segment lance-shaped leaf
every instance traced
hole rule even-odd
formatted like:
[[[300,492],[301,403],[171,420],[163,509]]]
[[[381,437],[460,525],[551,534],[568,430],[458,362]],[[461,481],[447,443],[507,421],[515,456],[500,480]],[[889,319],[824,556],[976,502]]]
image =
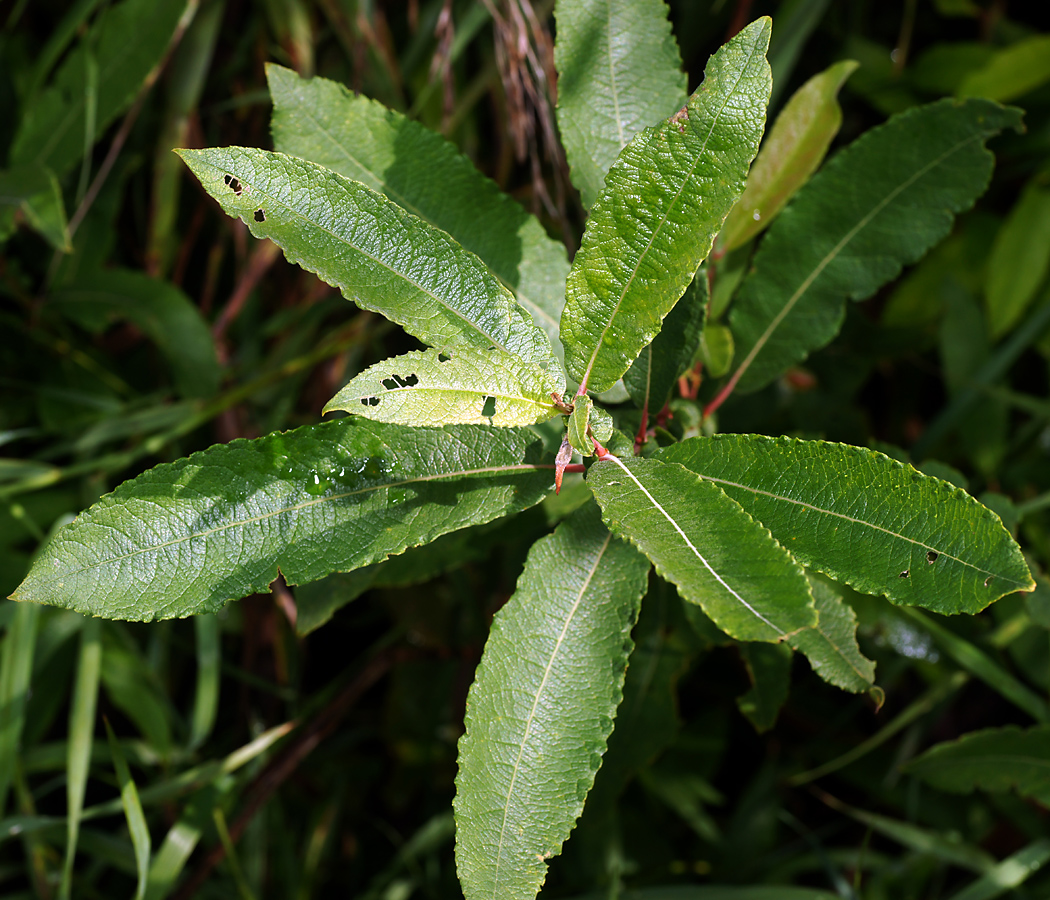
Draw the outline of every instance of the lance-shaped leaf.
[[[996,515],[963,491],[876,451],[840,444],[753,435],[719,435],[712,438],[695,438],[661,451],[659,459],[680,464],[717,485],[767,527],[804,564],[868,593],[885,594],[893,603],[922,607],[941,613],[976,613],[1006,593],[1032,589],[1034,583],[1018,547]]]
[[[762,18],[743,30],[711,58],[705,71],[705,81],[682,109],[656,128],[644,130],[625,147],[607,175],[605,186],[596,202],[566,284],[566,305],[561,319],[568,371],[582,386],[597,392],[609,389],[659,331],[663,319],[685,291],[744,186],[744,180],[762,134],[771,81],[764,53],[770,37],[770,19]]]
[[[494,429],[476,426],[449,426],[444,429],[409,429],[352,418],[217,446],[170,464],[162,464],[125,483],[56,533],[13,598],[70,608],[90,615],[137,620],[177,617],[218,610],[226,601],[265,590],[280,572],[292,585],[368,565],[457,529],[491,520],[537,503],[550,488],[553,464],[544,462],[540,438],[528,429]]]
[[[856,639],[857,621],[854,611],[831,586],[812,577],[810,581],[819,619],[815,626],[797,633],[789,639],[791,646],[806,655],[814,671],[826,681],[840,688],[856,693],[868,691],[874,682],[875,664],[861,653]]]
[[[700,269],[682,298],[668,314],[659,333],[635,360],[622,379],[636,406],[657,414],[665,406],[678,379],[690,366],[696,353],[704,327],[709,299],[709,289],[706,269]]]
[[[808,80],[790,99],[779,114],[762,145],[748,176],[746,189],[727,219],[718,241],[726,253],[741,246],[769,226],[794,193],[804,184],[823,159],[841,125],[842,111],[837,101],[837,92],[860,63],[844,59]]]
[[[955,101],[950,99],[905,111],[866,133],[828,162],[803,188],[770,229],[735,302],[730,319],[735,336],[737,365],[727,389],[753,390],[763,386],[833,338],[842,324],[845,299],[865,299],[948,234],[956,213],[969,208],[988,185],[994,159],[983,143],[1004,128],[1018,125],[1022,112],[984,100]]]
[[[374,365],[348,383],[324,408],[324,413],[341,410],[379,421],[419,426],[447,424],[486,424],[504,427],[540,423],[560,413],[552,403],[547,374],[536,365],[504,353],[492,352],[481,354],[465,351],[452,358],[435,350],[409,353]]]
[[[467,702],[466,731],[460,742],[456,800],[457,868],[466,898],[533,899],[544,881],[548,858],[558,853],[580,813],[602,758],[621,696],[625,669],[632,644],[630,636],[647,583],[648,560],[602,526],[597,509],[589,503],[532,548],[514,596],[497,614]]]
[[[778,641],[817,622],[811,592],[803,570],[769,532],[715,485],[674,463],[638,458],[620,459],[610,454],[591,466],[586,479],[601,506],[604,519],[613,531],[630,539],[654,562],[659,573],[677,585],[682,598],[698,604],[724,632],[741,641]]]
[[[1033,797],[1045,805],[1050,804],[1050,726],[1041,725],[1027,729],[1010,726],[970,733],[955,741],[936,745],[904,766],[905,770],[920,777],[938,789],[961,793],[981,789],[993,792],[1001,792],[1016,789],[1021,796]]]
[[[476,254],[514,294],[559,349],[558,331],[569,264],[564,246],[548,237],[539,221],[476,169],[473,163],[441,135],[372,100],[324,78],[303,79],[292,70],[269,63],[266,73],[274,106],[272,126],[275,150],[311,161],[372,188],[428,223],[449,233],[464,248]]]
[[[556,24],[555,63],[558,73],[558,120],[573,183],[580,192],[584,207],[591,208],[601,190],[606,174],[623,147],[640,131],[669,116],[683,105],[688,90],[664,0],[558,0],[555,9]]]
[[[229,215],[243,219],[256,237],[272,239],[296,263],[335,286],[360,307],[384,314],[428,345],[449,353],[459,350],[487,351],[492,347],[552,370],[552,392],[565,390],[548,337],[481,261],[444,232],[408,213],[381,194],[315,164],[263,150],[235,147],[178,151],[205,188]]]

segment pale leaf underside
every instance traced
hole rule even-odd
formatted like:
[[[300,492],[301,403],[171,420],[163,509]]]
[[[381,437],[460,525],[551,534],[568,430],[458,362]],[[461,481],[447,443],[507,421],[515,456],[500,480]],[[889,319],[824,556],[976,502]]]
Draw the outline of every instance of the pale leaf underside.
[[[633,628],[647,583],[648,561],[631,546],[612,536],[602,525],[596,508],[590,503],[533,546],[513,597],[497,614],[467,702],[466,731],[460,743],[456,801],[457,867],[467,900],[532,900],[544,880],[548,858],[558,853],[580,813],[603,755],[620,699]]]
[[[764,528],[712,483],[702,480],[681,466],[652,459],[622,459],[609,455],[590,467],[586,478],[601,507],[605,521],[613,531],[630,539],[653,561],[661,575],[675,583],[684,599],[699,604],[718,627],[737,640],[778,641],[816,623],[812,594],[802,569]]]

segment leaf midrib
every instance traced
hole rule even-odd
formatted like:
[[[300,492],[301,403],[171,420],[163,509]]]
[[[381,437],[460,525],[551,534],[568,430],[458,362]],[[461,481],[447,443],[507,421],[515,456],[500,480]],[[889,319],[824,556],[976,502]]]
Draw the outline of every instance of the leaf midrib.
[[[728,384],[734,387],[754,361],[783,321],[823,272],[841,253],[850,242],[901,193],[937,166],[969,144],[983,140],[983,134],[975,134],[957,144],[919,170],[889,193],[855,224],[819,262],[815,268],[810,272],[770,323],[741,363]]]
[[[500,898],[499,887],[501,864],[504,848],[504,842],[509,815],[510,801],[521,766],[521,762],[540,700],[543,695],[554,664],[569,628],[608,548],[613,534],[609,532],[597,553],[594,561],[574,601],[548,661],[528,715],[503,806],[504,813],[497,847],[492,898]]]
[[[399,192],[392,188],[387,180],[370,169],[354,156],[344,146],[313,114],[307,107],[303,106],[298,108],[313,122],[315,127],[342,155],[362,172],[370,176],[373,181],[382,188],[383,193],[403,208],[435,228],[445,230],[441,225],[422,212],[416,205],[411,203]],[[502,275],[494,270],[486,260],[482,260],[499,282],[512,294],[519,303],[526,307],[533,317],[539,316],[549,323],[552,328],[557,329],[558,321],[518,288],[512,287]],[[479,177],[485,177],[482,173],[478,172]]]
[[[618,457],[609,454],[604,458],[612,461],[622,469],[648,499],[655,509],[659,511],[672,526],[684,542],[701,563],[723,588],[735,598],[753,615],[771,628],[782,637],[786,637],[788,633],[774,624],[759,612],[728,584],[715,570],[693,544],[689,538],[675,520],[650,493]]]
[[[437,304],[462,321],[472,330],[483,337],[493,345],[510,355],[528,362],[539,362],[516,353],[486,331],[477,323],[468,318],[464,313],[448,304],[445,300],[428,290],[404,273],[398,270],[385,261],[374,256],[350,241],[344,236],[338,234],[321,224],[312,220],[284,202],[241,176],[237,176],[238,180],[285,210],[289,213],[310,226],[327,234],[332,238],[380,266],[399,278],[422,294],[434,300]],[[203,160],[205,164],[217,172],[223,172],[222,168],[210,162]],[[457,348],[446,346],[437,349],[452,350]],[[334,177],[345,178],[333,172]],[[348,199],[354,200],[351,195],[347,194]],[[372,190],[364,185],[360,185],[367,190]],[[471,349],[482,349],[472,345]],[[237,215],[247,216],[246,212]],[[513,297],[506,298],[513,302]],[[376,192],[372,192],[380,196],[384,196]],[[347,284],[349,289],[352,285]],[[508,314],[508,324],[510,319]]]
[[[157,544],[150,545],[122,555],[108,557],[93,564],[76,569],[67,569],[62,572],[62,577],[70,577],[149,553],[180,545],[192,540],[211,537],[233,529],[266,521],[276,516],[303,511],[313,506],[366,494],[371,492],[452,478],[491,474],[501,474],[522,471],[535,471],[546,466],[524,463],[511,465],[476,468],[416,477],[395,482],[387,482],[337,494],[331,494],[274,510],[255,516],[248,517]],[[113,526],[91,522],[98,527],[112,528]]]
[[[987,570],[951,554],[937,547],[899,533],[870,522],[783,495],[768,491],[749,485],[700,473],[695,473],[700,477],[717,484],[739,489],[752,493],[768,497],[774,500],[789,503],[820,513],[844,520],[853,524],[864,526],[938,554],[984,575],[991,576],[1022,587],[1027,587],[1027,582],[1020,582],[994,571]]]

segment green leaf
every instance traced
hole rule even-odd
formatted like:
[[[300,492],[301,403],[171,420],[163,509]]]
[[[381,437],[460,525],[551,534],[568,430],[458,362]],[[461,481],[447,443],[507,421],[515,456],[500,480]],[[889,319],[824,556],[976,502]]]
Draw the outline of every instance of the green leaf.
[[[919,777],[940,790],[961,793],[971,792],[979,788],[991,792],[1015,790],[1023,797],[1032,797],[1045,805],[1050,805],[1050,725],[1040,725],[1027,729],[1009,726],[970,733],[955,741],[938,744],[903,766],[904,770]]]
[[[852,60],[843,60],[814,76],[795,92],[778,115],[761,147],[748,175],[746,189],[728,217],[719,238],[720,245],[726,253],[743,245],[769,226],[789,200],[802,186],[819,165],[841,125],[842,112],[837,100],[838,91],[860,64]]]
[[[28,224],[49,242],[57,250],[67,253],[72,251],[65,209],[60,185],[53,172],[44,165],[30,163],[0,173],[0,240],[5,240],[14,228],[14,214],[17,209],[21,210]]]
[[[435,350],[409,353],[374,365],[350,381],[324,408],[325,413],[341,410],[379,421],[418,426],[449,424],[486,424],[504,427],[540,423],[560,413],[552,404],[548,374],[535,365],[505,353],[493,352],[482,354],[466,351],[451,358]]]
[[[856,639],[857,623],[856,614],[833,587],[816,578],[809,578],[818,614],[817,624],[812,628],[799,632],[790,639],[791,646],[806,655],[814,671],[826,681],[844,690],[859,693],[868,691],[874,683],[875,664],[861,653]]]
[[[700,349],[700,356],[709,375],[713,378],[717,378],[727,373],[731,367],[734,350],[732,330],[722,324],[710,323],[704,329],[701,336]]]
[[[644,349],[624,375],[624,384],[637,406],[652,413],[659,413],[668,402],[678,379],[691,365],[699,343],[706,318],[709,295],[707,272],[702,268],[697,273],[682,298],[667,315],[660,331],[651,343]]]
[[[970,73],[959,86],[957,94],[962,97],[983,97],[999,101],[1011,100],[1021,96],[1050,81],[1050,35],[1034,35],[996,52],[984,66]]]
[[[552,534],[533,545],[514,596],[497,614],[467,702],[466,731],[461,741],[455,805],[457,866],[465,897],[533,898],[544,881],[548,858],[558,853],[579,815],[603,755],[621,697],[627,658],[632,646],[630,635],[646,585],[649,565],[643,556],[605,530],[592,503],[569,516]]]
[[[196,5],[180,0],[158,4],[152,0],[123,0],[99,17],[90,32],[66,58],[49,85],[26,109],[11,148],[10,158],[12,165],[35,163],[47,166],[60,177],[66,174],[80,159],[99,134],[130,105],[138,91],[160,65],[170,41],[182,21],[196,12]],[[88,57],[97,59],[98,72],[97,95],[93,98],[95,131],[85,143],[87,99],[85,88],[85,74]]]
[[[957,893],[952,895],[948,900],[991,900],[1004,894],[1011,889],[1020,887],[1030,877],[1035,875],[1050,859],[1050,840],[1038,838],[983,873],[979,878]]]
[[[618,900],[838,900],[840,895],[815,889],[781,886],[678,885],[680,886],[656,887],[624,891],[617,894]],[[574,898],[574,900],[603,900],[608,893],[595,893]]]
[[[737,698],[737,706],[759,734],[773,728],[781,708],[789,695],[792,655],[791,647],[785,645],[747,642],[740,644],[740,653],[747,669],[752,686],[746,693]]]
[[[266,151],[235,147],[178,151],[208,192],[219,201],[226,213],[244,220],[256,237],[272,239],[295,262],[336,287],[360,307],[384,314],[428,345],[450,354],[458,350],[485,352],[492,347],[551,370],[552,390],[561,393],[565,388],[547,336],[480,260],[446,234],[407,212],[383,196],[362,185],[309,162]]]
[[[131,774],[122,750],[109,722],[107,718],[104,721],[110,750],[121,795],[121,799],[133,845],[138,879],[135,900],[141,900],[145,895],[148,873],[151,844],[151,837],[136,785]]]
[[[659,573],[676,584],[683,599],[696,603],[725,632],[738,640],[778,641],[815,623],[816,618],[809,586],[802,569],[765,529],[711,482],[700,478],[679,465],[654,459],[620,459],[610,454],[590,467],[586,479],[601,506],[604,519],[612,530],[632,540],[654,563]]]
[[[368,186],[435,227],[449,233],[464,248],[477,255],[512,293],[559,349],[559,323],[564,301],[564,284],[569,266],[564,246],[548,237],[539,221],[477,170],[471,161],[441,135],[368,98],[324,78],[302,79],[292,70],[269,63],[266,72],[274,105],[272,125],[275,150],[306,159]]]
[[[759,389],[833,338],[842,324],[845,299],[862,300],[899,275],[902,266],[916,261],[951,230],[954,214],[970,207],[987,186],[994,160],[983,143],[1001,129],[1018,125],[1022,112],[983,100],[943,101],[905,111],[859,138],[829,161],[779,216],[756,254],[751,274],[745,280],[729,318],[736,338],[737,368],[729,384],[745,391]]]
[[[660,330],[661,322],[682,295],[706,255],[725,218],[742,191],[744,179],[761,137],[771,81],[764,53],[770,37],[770,19],[763,17],[743,30],[709,60],[703,84],[680,111],[656,128],[644,130],[627,145],[609,171],[604,188],[595,204],[566,285],[566,305],[561,319],[567,369],[580,385],[596,392],[610,388]]]
[[[585,458],[594,454],[594,446],[587,432],[589,423],[590,414],[593,408],[593,402],[589,396],[583,395],[575,399],[573,410],[567,421],[567,435],[570,445]]]
[[[944,613],[976,613],[1008,592],[1031,589],[1033,583],[1019,548],[996,516],[963,491],[875,451],[841,444],[754,435],[719,435],[712,438],[695,438],[660,451],[659,459],[679,464],[716,484],[770,530],[800,562],[867,593],[884,594],[894,603],[922,607]]]
[[[94,333],[102,333],[116,320],[129,320],[155,343],[170,365],[175,383],[181,395],[187,397],[210,397],[218,391],[221,374],[210,329],[197,308],[183,292],[169,282],[149,277],[140,272],[121,269],[107,269],[80,274],[71,286],[52,292],[49,299],[60,311]]]
[[[66,607],[93,615],[138,620],[175,617],[215,611],[227,601],[267,589],[280,571],[291,585],[314,580],[335,571],[348,571],[379,561],[448,532],[526,508],[541,500],[552,484],[553,462],[541,463],[541,441],[531,430],[449,425],[446,429],[407,429],[354,418],[214,447],[171,464],[163,464],[118,487],[54,536],[12,598]]]
[[[985,290],[989,329],[992,339],[998,339],[1015,325],[1033,300],[1050,267],[1050,188],[1045,177],[1036,176],[1026,187],[996,236],[988,263]]]
[[[555,8],[556,26],[555,63],[558,73],[558,100],[557,117],[573,184],[578,188],[585,208],[592,207],[603,186],[606,174],[624,146],[640,131],[666,118],[683,105],[688,90],[664,0],[558,0]]]

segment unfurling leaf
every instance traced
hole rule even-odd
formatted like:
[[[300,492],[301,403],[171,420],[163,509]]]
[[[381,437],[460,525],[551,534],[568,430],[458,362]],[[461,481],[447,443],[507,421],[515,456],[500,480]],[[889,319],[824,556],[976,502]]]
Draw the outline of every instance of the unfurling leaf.
[[[590,414],[593,408],[593,402],[590,397],[584,395],[576,398],[572,414],[569,417],[567,425],[567,435],[570,445],[578,452],[584,456],[592,456],[594,451],[594,446],[587,432],[589,424]]]
[[[348,383],[324,408],[324,413],[341,410],[379,421],[418,426],[450,424],[485,424],[505,427],[540,423],[560,413],[551,401],[551,393],[557,389],[551,385],[549,373],[508,354],[493,352],[482,354],[463,351],[452,357],[435,350],[409,353],[374,365]]]
[[[701,479],[684,467],[654,459],[620,458],[608,455],[591,466],[586,479],[602,508],[604,520],[613,531],[630,539],[654,562],[659,573],[676,584],[683,599],[699,604],[720,629],[740,641],[779,641],[817,622],[811,591],[802,569],[766,529],[712,483]]]
[[[455,805],[457,869],[467,899],[533,900],[544,880],[548,858],[557,854],[580,814],[603,755],[621,697],[625,669],[632,644],[630,636],[646,586],[649,562],[631,546],[607,532],[593,504],[585,506],[532,548],[514,595],[497,614],[468,698],[465,735],[461,738]]]
[[[561,319],[568,373],[584,388],[600,392],[612,387],[643,349],[656,336],[665,317],[685,291],[744,186],[744,180],[762,133],[771,85],[769,67],[764,56],[771,30],[770,19],[764,18],[750,24],[712,57],[705,71],[705,81],[682,109],[656,128],[644,130],[625,147],[607,175],[605,185],[594,206],[566,285],[566,305]]]
[[[1031,590],[1034,584],[1020,550],[996,516],[965,492],[877,452],[847,445],[785,438],[729,434],[708,438],[695,438],[661,451],[658,458],[679,464],[719,486],[772,532],[799,561],[867,593],[884,594],[895,603],[921,607],[942,613],[976,613],[1005,594],[1020,590]]]

